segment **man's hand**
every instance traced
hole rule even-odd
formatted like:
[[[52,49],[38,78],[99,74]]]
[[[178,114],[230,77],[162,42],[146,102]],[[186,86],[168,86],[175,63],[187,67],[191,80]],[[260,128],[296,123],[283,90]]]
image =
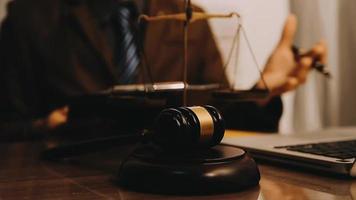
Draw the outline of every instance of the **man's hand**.
[[[295,56],[292,50],[292,47],[294,43],[294,39],[297,28],[297,20],[294,15],[290,15],[287,20],[285,24],[283,32],[282,37],[277,47],[272,54],[269,59],[264,70],[263,75],[269,88],[271,91],[271,97],[280,95],[284,93],[295,89],[302,84],[306,82],[308,74],[312,66],[314,60],[317,60],[326,65],[327,57],[327,48],[325,42],[322,41],[314,45],[312,49],[306,53],[296,62]],[[264,84],[261,79],[257,84],[257,88],[265,88]]]
[[[68,114],[69,110],[68,106],[66,106],[61,108],[60,108],[53,111],[47,116],[47,118],[35,121],[34,123],[34,127],[38,130],[46,131],[50,131],[55,129],[60,126],[68,122]]]
[[[46,120],[47,122],[47,127],[52,130],[66,123],[68,119],[68,114],[69,110],[68,106],[65,106],[65,107],[55,110],[52,112],[50,114],[47,118]]]

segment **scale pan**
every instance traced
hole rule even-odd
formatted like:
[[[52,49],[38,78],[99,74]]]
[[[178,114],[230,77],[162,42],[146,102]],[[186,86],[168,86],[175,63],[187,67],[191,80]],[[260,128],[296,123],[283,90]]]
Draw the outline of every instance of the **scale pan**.
[[[102,92],[100,93],[104,94],[108,94],[122,96],[128,95],[133,96],[156,96],[167,95],[172,94],[183,93],[185,88],[185,84],[182,82],[161,82],[163,83],[145,84],[120,85],[118,85],[113,87],[109,89]],[[187,91],[214,91],[219,89],[220,87],[221,89],[220,84],[211,84],[193,85],[189,85],[188,83],[187,87]]]
[[[163,97],[172,94],[176,94],[183,93],[185,85],[183,82],[161,82],[163,83],[145,84],[119,85],[113,87],[107,90],[101,92],[101,94],[108,94],[116,96],[140,96]],[[187,84],[187,92],[206,92],[211,93],[212,97],[218,100],[229,101],[251,101],[262,100],[268,98],[270,94],[269,90],[265,89],[239,90],[225,89],[221,89],[221,84],[213,84],[191,85]]]

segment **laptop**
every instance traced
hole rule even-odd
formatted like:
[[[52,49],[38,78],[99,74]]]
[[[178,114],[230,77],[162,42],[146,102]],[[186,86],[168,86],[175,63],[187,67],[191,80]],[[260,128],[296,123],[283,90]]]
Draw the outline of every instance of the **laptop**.
[[[250,136],[231,138],[227,137],[223,139],[223,143],[239,147],[250,153],[255,159],[265,161],[305,168],[329,173],[351,177],[356,177],[356,127],[352,128],[335,128],[313,132],[303,133],[297,133],[292,135],[270,134],[259,134]]]

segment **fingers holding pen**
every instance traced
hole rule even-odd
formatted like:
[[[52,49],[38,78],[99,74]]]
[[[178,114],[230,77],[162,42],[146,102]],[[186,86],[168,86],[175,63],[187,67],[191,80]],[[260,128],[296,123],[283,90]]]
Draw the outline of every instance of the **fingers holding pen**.
[[[321,41],[314,45],[310,51],[305,54],[302,54],[303,57],[307,56],[311,57],[315,60],[317,60],[323,64],[325,64],[327,63],[327,59],[328,55],[326,42],[323,40],[321,40]]]
[[[325,66],[327,62],[327,48],[326,44],[323,40],[313,46],[311,50],[305,53],[304,53],[299,49],[296,48],[298,47],[293,46],[293,50],[296,55],[297,63],[298,67],[296,69],[293,75],[300,79],[302,83],[305,82],[307,74],[310,69],[315,69],[320,72],[327,76],[329,79],[330,75],[330,74],[328,70],[327,70]]]
[[[319,42],[314,48],[315,48],[314,51],[316,52],[320,59],[319,59],[322,64],[326,65],[328,61],[328,50],[326,42],[323,40]]]

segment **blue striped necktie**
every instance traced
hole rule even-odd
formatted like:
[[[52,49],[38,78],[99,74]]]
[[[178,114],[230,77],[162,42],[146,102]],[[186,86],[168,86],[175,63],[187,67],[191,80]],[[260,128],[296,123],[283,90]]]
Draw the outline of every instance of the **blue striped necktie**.
[[[137,13],[135,5],[126,3],[118,6],[114,21],[115,21],[114,26],[118,26],[115,28],[117,31],[117,46],[115,63],[117,66],[119,80],[119,84],[128,84],[135,83],[137,79],[139,68],[140,59],[139,55],[138,46],[137,36],[135,32],[135,28],[136,18],[135,14]]]

